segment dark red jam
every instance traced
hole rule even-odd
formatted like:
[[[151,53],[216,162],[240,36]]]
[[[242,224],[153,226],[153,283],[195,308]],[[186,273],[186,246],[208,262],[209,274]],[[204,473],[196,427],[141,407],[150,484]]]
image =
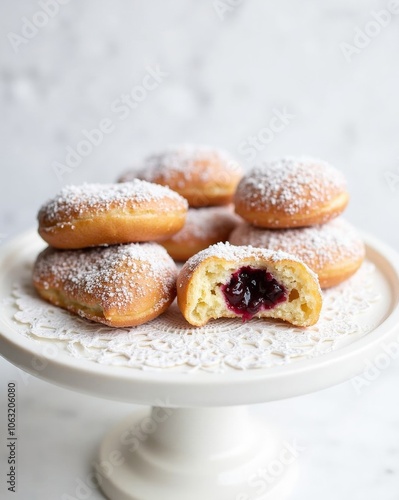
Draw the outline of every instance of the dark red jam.
[[[225,297],[228,308],[238,315],[242,316],[243,320],[249,320],[260,311],[270,309],[287,300],[287,293],[285,287],[276,281],[270,273],[263,269],[255,269],[249,266],[241,268],[233,274],[229,282],[221,287]]]

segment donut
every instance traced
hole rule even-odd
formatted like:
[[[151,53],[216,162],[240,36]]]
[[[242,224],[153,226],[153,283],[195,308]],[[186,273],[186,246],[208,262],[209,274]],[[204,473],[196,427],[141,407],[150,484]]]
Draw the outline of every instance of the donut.
[[[297,159],[289,157],[268,162],[254,168],[243,177],[238,186],[235,196],[235,208],[237,213],[249,223],[259,227],[270,228],[287,228],[308,226],[326,223],[340,214],[347,206],[349,200],[344,175],[330,165],[320,160],[308,159]]]
[[[157,240],[161,238],[167,238],[180,230],[184,224],[188,207],[185,199],[168,188],[136,179],[131,182],[122,184],[85,184],[78,186],[68,186],[63,188],[60,193],[41,207],[38,216],[40,236],[52,247],[64,249],[76,249],[94,246]]]
[[[224,205],[231,203],[236,187],[242,176],[242,170],[238,163],[226,152],[221,150],[204,146],[183,145],[169,148],[166,151],[146,157],[138,171],[130,171],[121,176],[119,182],[126,182],[136,177],[169,187],[187,199],[190,207],[202,207]]]
[[[139,325],[157,317],[167,309],[176,296],[176,281],[177,271],[175,263],[163,248],[155,243],[131,243],[131,244],[75,250],[59,250],[49,247],[39,254],[33,268],[33,283],[40,296],[49,302],[87,319],[114,327],[126,327]]]
[[[170,238],[159,243],[168,251],[172,258],[178,261],[185,261],[200,251],[218,242],[224,242],[228,240],[230,234],[238,224],[240,219],[234,213],[231,207],[219,206],[221,207],[190,208],[188,211],[185,226],[177,233]]]
[[[322,296],[317,277],[302,261],[284,252],[253,248],[249,246],[234,246],[227,243],[219,243],[200,252],[187,261],[178,275],[177,284],[178,305],[185,319],[194,326],[204,326],[210,319],[239,317],[246,321],[254,317],[280,319],[301,327],[313,325],[318,321],[322,305]]]
[[[255,247],[264,248],[276,251],[281,250],[294,255],[302,260],[317,274],[322,288],[327,288],[337,285],[350,277],[360,268],[365,256],[365,247],[363,241],[352,226],[341,217],[326,224],[312,227],[280,230],[273,230],[257,228],[245,223],[238,226],[232,233],[229,240],[234,245],[251,245]]]

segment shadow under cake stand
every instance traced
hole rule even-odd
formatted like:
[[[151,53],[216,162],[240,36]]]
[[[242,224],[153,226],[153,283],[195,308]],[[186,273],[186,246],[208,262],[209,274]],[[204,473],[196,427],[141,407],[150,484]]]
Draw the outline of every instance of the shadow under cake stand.
[[[136,359],[134,367],[93,361],[88,346],[77,355],[72,355],[67,343],[60,338],[38,337],[31,325],[16,321],[15,316],[18,309],[11,297],[15,286],[29,279],[31,265],[44,244],[32,231],[8,243],[0,252],[0,353],[12,363],[35,376],[73,390],[119,401],[148,405],[153,408],[137,412],[110,431],[101,445],[99,460],[103,465],[101,488],[111,500],[280,500],[288,497],[294,486],[297,475],[297,461],[282,454],[282,441],[278,433],[249,414],[247,406],[309,393],[340,383],[365,370],[365,360],[378,356],[384,343],[391,341],[398,334],[399,314],[399,257],[397,253],[374,238],[366,236],[368,263],[375,270],[370,274],[371,286],[381,299],[367,304],[362,326],[357,333],[345,336],[343,344],[336,343],[324,352],[302,350],[288,361],[262,367],[254,365],[241,369],[225,365],[223,370],[188,369],[182,366],[149,368]],[[261,470],[268,470],[273,477],[262,494],[257,489],[255,480]],[[80,321],[83,329],[90,324],[54,307],[54,315],[64,314],[68,321]],[[270,323],[245,323],[246,328],[271,328]],[[27,313],[34,314],[35,309],[33,305]],[[300,339],[301,333],[296,331],[296,338]],[[291,334],[282,332],[286,339]]]

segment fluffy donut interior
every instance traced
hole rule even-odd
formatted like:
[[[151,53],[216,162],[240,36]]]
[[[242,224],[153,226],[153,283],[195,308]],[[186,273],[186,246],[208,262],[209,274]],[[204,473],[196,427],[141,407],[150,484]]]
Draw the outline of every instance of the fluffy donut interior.
[[[245,264],[257,269],[265,269],[272,274],[275,279],[284,286],[287,291],[287,299],[271,309],[262,310],[254,316],[258,317],[282,319],[298,326],[309,326],[317,322],[320,313],[321,299],[318,282],[302,264],[282,262],[266,265],[251,261]],[[229,281],[238,268],[236,263],[231,263],[216,259],[212,259],[203,263],[197,270],[192,277],[190,290],[187,294],[190,298],[187,305],[187,312],[194,325],[200,326],[206,324],[208,320],[224,317],[239,317],[239,315],[233,312],[228,306],[221,287]]]

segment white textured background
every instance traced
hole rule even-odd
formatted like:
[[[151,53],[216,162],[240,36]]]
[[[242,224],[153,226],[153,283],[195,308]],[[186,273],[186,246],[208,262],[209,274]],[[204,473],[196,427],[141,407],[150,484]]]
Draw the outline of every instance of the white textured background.
[[[0,229],[2,241],[35,224],[37,207],[64,183],[111,181],[139,156],[170,143],[197,142],[223,146],[248,165],[238,146],[268,124],[277,108],[296,117],[259,153],[254,161],[287,154],[319,156],[345,171],[353,198],[347,213],[349,220],[399,249],[398,213],[399,201],[399,13],[348,62],[343,55],[341,43],[353,43],[356,27],[364,30],[373,17],[372,12],[387,8],[389,1],[297,0],[245,0],[220,20],[211,0],[70,1],[30,40],[14,50],[9,39],[11,32],[20,35],[25,16],[30,21],[41,8],[36,0],[1,0],[0,7],[0,155],[2,167]],[[399,376],[399,367],[393,363],[370,388],[358,397],[350,383],[313,395],[257,408],[284,423],[292,435],[300,436],[309,448],[302,461],[303,475],[295,498],[328,499],[397,500],[399,492],[399,408],[395,376]],[[62,493],[73,494],[75,478],[85,466],[105,428],[131,408],[81,396],[32,380],[27,385],[20,383],[20,474],[18,499],[62,499]],[[83,138],[82,129],[93,129],[106,116],[112,120],[115,130],[60,182],[53,170],[54,161],[64,162],[67,146],[74,148]],[[169,75],[123,121],[110,109],[114,101],[142,82],[148,67],[158,66]],[[17,370],[3,360],[0,365],[1,381],[19,377]],[[0,441],[0,470],[5,451]]]

